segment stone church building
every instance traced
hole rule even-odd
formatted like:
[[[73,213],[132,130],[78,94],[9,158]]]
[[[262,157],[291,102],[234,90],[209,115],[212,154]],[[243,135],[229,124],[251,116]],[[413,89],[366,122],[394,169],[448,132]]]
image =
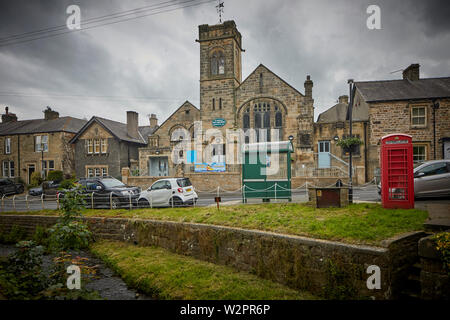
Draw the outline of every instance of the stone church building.
[[[198,39],[200,50],[200,104],[199,108],[187,101],[174,112],[148,139],[148,146],[140,149],[139,163],[141,175],[157,177],[185,174],[196,180],[192,175],[201,174],[204,178],[205,174],[196,172],[195,163],[225,162],[221,172],[210,172],[209,175],[217,175],[212,178],[216,184],[222,177],[227,182],[239,187],[240,183],[240,165],[235,163],[242,143],[292,140],[295,150],[293,158],[294,167],[300,167],[311,164],[314,160],[312,144],[313,138],[313,115],[314,109],[312,95],[313,82],[308,75],[304,84],[304,94],[290,85],[264,65],[260,64],[246,79],[242,80],[242,37],[233,20],[215,25],[200,25]],[[187,150],[173,150],[183,142],[188,144]],[[177,165],[176,160],[181,158],[183,165]],[[225,139],[234,133],[231,138]]]

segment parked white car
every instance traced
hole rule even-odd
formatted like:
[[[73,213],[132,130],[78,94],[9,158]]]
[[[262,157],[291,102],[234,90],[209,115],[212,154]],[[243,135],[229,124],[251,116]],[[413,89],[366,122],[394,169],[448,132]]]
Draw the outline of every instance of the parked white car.
[[[192,205],[197,202],[198,196],[188,178],[168,178],[166,179],[161,179],[155,182],[146,191],[142,191],[138,199],[138,207],[159,207],[172,206],[176,207],[188,205]]]

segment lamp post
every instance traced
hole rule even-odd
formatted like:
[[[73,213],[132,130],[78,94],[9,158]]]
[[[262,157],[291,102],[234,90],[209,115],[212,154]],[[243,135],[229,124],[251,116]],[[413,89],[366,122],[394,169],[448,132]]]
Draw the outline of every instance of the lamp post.
[[[43,179],[45,179],[44,164],[44,143],[42,143],[40,144],[41,152],[41,175]]]
[[[348,81],[349,87],[349,98],[350,96],[348,109],[349,125],[349,135],[351,139],[352,137],[352,116],[353,98],[352,91],[353,93],[354,84],[353,79],[349,79]],[[350,148],[349,153],[349,181],[348,186],[349,184],[348,199],[350,204],[353,203],[353,198],[352,177],[352,148]]]

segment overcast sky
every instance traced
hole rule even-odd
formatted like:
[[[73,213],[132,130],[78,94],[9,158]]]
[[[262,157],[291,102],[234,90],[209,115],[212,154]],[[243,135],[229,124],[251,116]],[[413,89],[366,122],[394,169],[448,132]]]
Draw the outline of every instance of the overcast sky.
[[[88,29],[89,26],[116,20],[104,20],[95,24],[82,24],[85,20],[161,3],[168,0],[135,0],[131,1],[97,0],[51,0],[34,1],[2,0],[0,4],[0,38],[57,26],[65,26],[67,17],[66,8],[73,3],[81,8],[81,31],[11,45],[0,39],[0,106],[2,114],[5,106],[18,115],[19,120],[43,117],[42,111],[47,105],[65,115],[88,119],[94,115],[125,122],[127,109],[139,112],[141,125],[148,125],[147,114],[156,113],[160,123],[187,99],[199,108],[199,61],[198,24],[218,24],[217,1]],[[315,116],[334,105],[339,95],[348,93],[347,79],[366,80],[399,79],[402,72],[391,73],[414,63],[421,64],[421,77],[435,77],[450,76],[450,4],[446,1],[369,1],[267,0],[225,0],[223,20],[234,20],[242,36],[243,49],[242,58],[244,80],[261,62],[302,93],[306,76],[310,74],[314,82]],[[373,3],[381,8],[381,30],[370,30],[366,27],[367,7]],[[181,1],[178,7],[194,4],[206,0]],[[176,8],[174,6],[152,11],[146,11],[140,15]],[[56,32],[68,32],[67,27]],[[15,42],[30,38],[16,38]],[[47,34],[32,34],[34,36],[46,36]],[[130,15],[122,18],[131,18],[137,15]]]

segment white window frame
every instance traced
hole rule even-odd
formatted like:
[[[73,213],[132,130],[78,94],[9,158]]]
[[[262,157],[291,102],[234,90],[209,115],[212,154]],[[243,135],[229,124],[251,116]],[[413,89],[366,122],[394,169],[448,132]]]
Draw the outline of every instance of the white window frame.
[[[90,178],[88,177],[93,177],[94,175],[94,173],[93,168],[87,168],[87,177]]]
[[[414,127],[419,127],[419,128],[423,127],[427,127],[427,107],[422,105],[419,105],[415,106],[411,106],[411,126]],[[414,110],[419,110],[422,109],[424,110],[424,115],[414,115]],[[422,118],[424,119],[424,123],[422,124],[414,124],[414,119],[422,119]]]
[[[100,153],[105,154],[107,153],[107,139],[103,138],[101,139],[100,140]]]
[[[5,160],[7,161],[3,161],[2,166],[2,174],[4,178],[14,178],[15,172],[15,170],[14,161],[9,161]],[[12,167],[11,165],[12,163]]]
[[[92,139],[88,139],[87,138],[86,143],[87,154],[93,154],[94,149],[93,148],[93,143]]]
[[[416,163],[422,163],[426,161],[427,161],[427,156],[428,146],[425,144],[413,144],[413,162]],[[423,147],[424,148],[423,159],[424,160],[416,160],[414,159],[418,156],[414,153],[414,149],[419,147]]]
[[[43,152],[48,152],[48,135],[38,135],[36,136],[35,137],[35,152],[42,152],[41,146],[42,144],[44,145],[44,149]]]
[[[105,167],[103,167],[101,168],[102,174],[103,178],[104,177],[108,176],[108,170],[107,169],[109,168]]]
[[[94,154],[99,154],[100,152],[100,140],[98,139],[94,139]],[[97,148],[98,146],[98,150]]]
[[[10,154],[11,152],[11,138],[7,137],[9,138],[5,138],[5,154]]]

